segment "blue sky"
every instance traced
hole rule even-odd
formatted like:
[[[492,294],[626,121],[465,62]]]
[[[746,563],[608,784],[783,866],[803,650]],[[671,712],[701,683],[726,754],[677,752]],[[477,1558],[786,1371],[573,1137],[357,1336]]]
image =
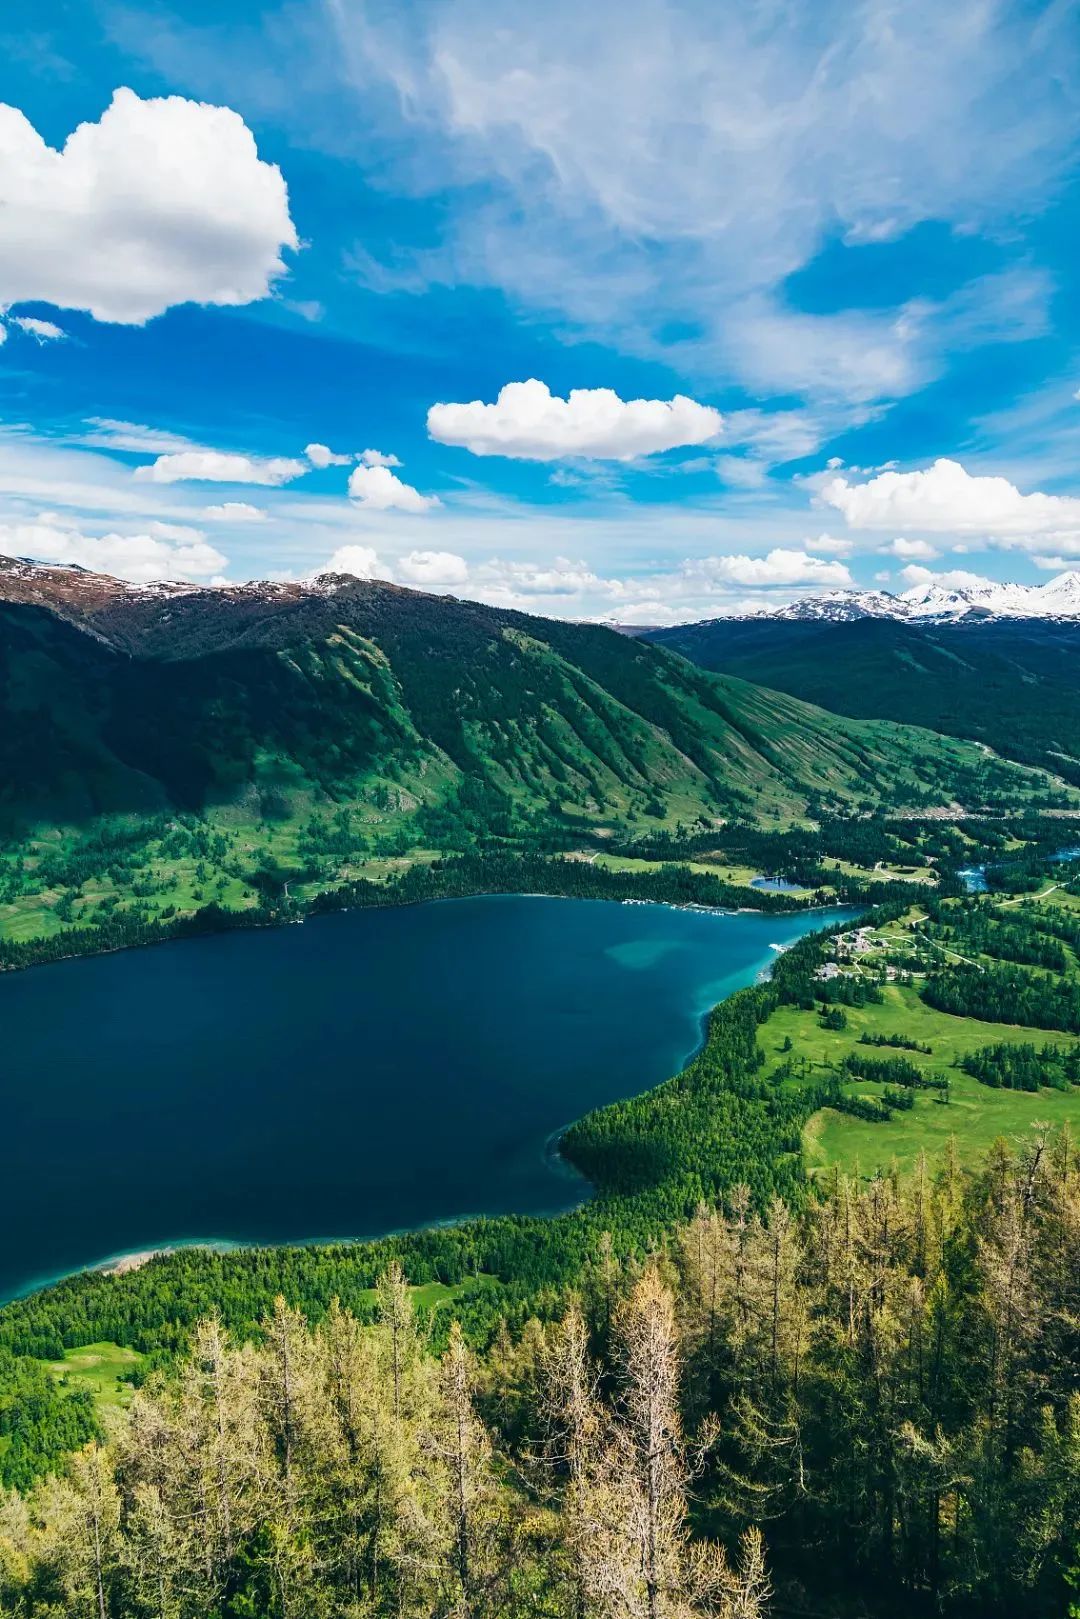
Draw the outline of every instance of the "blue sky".
[[[905,590],[936,574],[1040,581],[1080,563],[1080,303],[1077,298],[1080,37],[1072,4],[850,0],[730,6],[669,0],[526,3],[522,0],[289,0],[284,4],[39,0],[30,23],[0,25],[0,332],[0,551],[103,568],[134,580],[303,578],[330,566],[543,612],[654,623],[747,609],[853,583]]]

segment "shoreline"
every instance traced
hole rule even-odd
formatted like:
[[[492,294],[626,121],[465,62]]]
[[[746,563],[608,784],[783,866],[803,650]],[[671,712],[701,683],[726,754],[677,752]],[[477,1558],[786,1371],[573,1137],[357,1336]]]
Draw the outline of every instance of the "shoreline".
[[[84,950],[76,950],[19,965],[0,963],[0,976],[20,973],[83,959],[90,960],[131,951],[234,933],[269,930],[303,924],[323,917],[369,911],[404,909],[481,898],[543,898],[577,900],[624,905],[642,905],[725,916],[751,915],[785,917],[846,907],[841,899],[812,905],[796,904],[778,907],[708,905],[702,902],[600,895],[570,894],[546,890],[538,891],[478,888],[467,892],[418,898],[392,898],[372,904],[317,907],[313,901],[298,915],[265,917],[240,911],[224,913],[230,918],[226,925],[198,927],[192,925],[198,912],[180,919],[151,937]]]

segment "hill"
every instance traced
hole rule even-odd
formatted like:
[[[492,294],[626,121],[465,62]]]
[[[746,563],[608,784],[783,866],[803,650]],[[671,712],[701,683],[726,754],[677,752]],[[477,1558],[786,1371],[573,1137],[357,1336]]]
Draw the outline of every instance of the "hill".
[[[661,647],[627,639],[604,627],[551,621],[345,576],[326,576],[312,583],[206,588],[170,585],[141,588],[76,570],[10,563],[0,568],[0,939],[31,940],[80,923],[181,918],[208,904],[231,913],[284,897],[306,900],[362,876],[378,880],[449,851],[573,849],[595,837],[628,838],[737,818],[776,828],[817,816],[901,804],[1046,802],[1053,784],[966,743],[876,720],[844,722],[789,696],[698,668]]]
[[[764,618],[717,620],[648,632],[648,641],[677,651],[707,669],[755,681],[849,716],[890,719],[981,742],[1013,760],[1052,769],[1074,783],[1080,780],[1080,623],[1003,618],[926,624],[863,616],[845,622]]]

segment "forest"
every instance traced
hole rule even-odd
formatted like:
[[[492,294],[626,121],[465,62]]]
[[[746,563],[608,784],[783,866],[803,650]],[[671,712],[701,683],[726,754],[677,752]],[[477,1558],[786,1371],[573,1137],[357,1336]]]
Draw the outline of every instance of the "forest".
[[[1080,1414],[1075,1381],[1080,1313],[1080,1164],[1067,1129],[1036,1128],[974,1161],[950,1150],[905,1172],[809,1174],[806,1127],[824,1114],[877,1131],[916,1127],[949,1094],[948,1055],[898,1021],[895,981],[944,1022],[1021,1023],[1030,1033],[960,1054],[955,1067],[985,1093],[1076,1090],[1076,1048],[1031,1038],[1040,1028],[1067,1042],[1076,990],[1074,908],[1024,902],[965,896],[952,875],[973,847],[993,858],[1006,840],[989,821],[955,826],[866,822],[861,854],[883,864],[868,956],[849,962],[850,921],[806,938],[778,956],[770,979],[719,1004],[695,1059],[663,1086],[584,1116],[564,1132],[562,1152],[592,1182],[594,1197],[564,1216],[480,1219],[367,1243],[232,1251],[181,1249],[123,1274],[84,1273],[0,1309],[0,1613],[15,1619],[317,1619],[332,1615],[551,1615],[553,1619],[754,1619],[766,1613],[915,1613],[1064,1615],[1079,1598]],[[646,873],[548,855],[527,859],[528,887],[600,897],[653,897],[682,903],[743,897],[678,837]],[[521,886],[522,855],[494,849],[409,867],[392,881],[400,901]],[[123,1400],[104,1407],[57,1370],[69,1349],[99,1342],[135,1350]],[[738,848],[772,871],[803,851],[732,827],[712,843],[717,866]],[[317,905],[385,903],[387,885],[359,878]],[[814,1029],[836,1054],[813,1062],[773,1027]],[[933,854],[936,890],[886,876]],[[292,897],[267,886],[264,920],[284,919]],[[806,899],[754,892],[754,900],[781,911]],[[854,899],[868,880],[832,873]],[[1040,893],[1053,863],[1039,855]]]
[[[218,1616],[549,1616],[553,1619],[759,1619],[776,1593],[780,1611],[844,1613],[860,1593],[880,1613],[1016,1613],[1058,1619],[1080,1595],[1080,1397],[1075,1388],[1080,1312],[1080,1163],[1069,1139],[1037,1137],[1017,1154],[999,1146],[971,1176],[952,1162],[859,1186],[839,1176],[797,1214],[776,1196],[759,1213],[747,1188],[735,1184],[721,1209],[703,1206],[644,1255],[620,1260],[601,1243],[557,1308],[498,1329],[478,1353],[459,1328],[418,1315],[399,1267],[390,1262],[363,1321],[334,1301],[308,1316],[278,1296],[253,1335],[231,1335],[213,1313],[195,1327],[184,1355],[137,1390],[124,1417],[76,1452],[69,1468],[0,1503],[0,1612],[18,1619],[214,1619]]]

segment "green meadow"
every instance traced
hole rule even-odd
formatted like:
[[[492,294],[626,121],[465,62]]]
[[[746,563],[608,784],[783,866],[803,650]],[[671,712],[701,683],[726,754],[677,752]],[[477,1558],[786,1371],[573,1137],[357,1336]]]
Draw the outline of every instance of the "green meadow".
[[[1078,1044],[1074,1035],[950,1016],[925,1005],[914,986],[884,985],[882,1004],[844,1008],[848,1026],[841,1031],[822,1028],[819,1013],[784,1005],[762,1027],[758,1040],[765,1055],[764,1075],[774,1073],[783,1063],[794,1062],[795,1078],[784,1083],[802,1085],[823,1077],[853,1051],[910,1060],[928,1076],[944,1076],[949,1080],[948,1102],[935,1090],[917,1090],[912,1110],[894,1113],[888,1122],[866,1121],[826,1108],[816,1113],[805,1128],[803,1141],[806,1166],[814,1174],[838,1165],[845,1173],[869,1176],[894,1164],[906,1170],[922,1151],[934,1158],[953,1140],[961,1162],[975,1163],[998,1136],[1018,1142],[1037,1124],[1068,1125],[1080,1134],[1080,1089],[1028,1092],[988,1088],[956,1066],[965,1054],[985,1046],[1009,1042],[1070,1047]],[[862,1033],[900,1036],[931,1048],[931,1054],[859,1045]],[[861,1078],[843,1084],[846,1095],[880,1098],[885,1087]],[[790,1052],[782,1049],[787,1038],[793,1043]]]

